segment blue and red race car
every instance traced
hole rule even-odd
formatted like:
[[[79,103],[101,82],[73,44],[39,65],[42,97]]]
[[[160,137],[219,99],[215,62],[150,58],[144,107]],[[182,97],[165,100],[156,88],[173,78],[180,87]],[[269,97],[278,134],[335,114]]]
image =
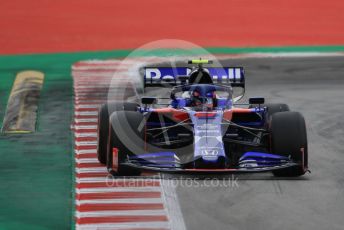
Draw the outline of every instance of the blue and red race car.
[[[98,160],[105,165],[112,174],[120,176],[127,176],[138,175],[145,170],[174,173],[230,173],[263,172],[270,171],[276,176],[302,176],[308,169],[308,156],[306,127],[304,118],[300,113],[289,111],[289,107],[285,104],[265,104],[264,98],[250,98],[247,104],[237,102],[244,95],[234,96],[234,88],[245,89],[244,71],[242,67],[213,67],[211,60],[190,60],[184,67],[144,67],[143,83],[145,88],[152,87],[159,87],[170,88],[169,103],[159,103],[166,98],[146,97],[141,97],[141,104],[129,102],[113,102],[102,105],[99,111],[98,146]]]

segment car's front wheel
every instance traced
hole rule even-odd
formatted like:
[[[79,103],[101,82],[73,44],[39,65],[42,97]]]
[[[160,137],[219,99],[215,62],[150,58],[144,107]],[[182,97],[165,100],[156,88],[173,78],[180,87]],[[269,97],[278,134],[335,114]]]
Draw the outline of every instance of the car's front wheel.
[[[97,152],[97,156],[100,163],[105,164],[106,164],[106,158],[107,144],[109,133],[109,116],[116,111],[137,111],[137,109],[139,105],[137,103],[125,102],[112,102],[114,103],[109,103],[101,105],[98,112],[98,133]]]
[[[295,162],[299,164],[298,166],[272,171],[275,176],[295,177],[303,175],[307,171],[308,163],[308,150],[307,137],[306,126],[304,118],[300,113],[296,112],[279,112],[272,115],[271,120],[270,133],[271,131],[271,149],[272,153],[286,156],[291,158]]]
[[[140,175],[140,170],[132,168],[122,164],[124,162],[125,162],[128,156],[136,154],[142,154],[146,151],[144,150],[145,142],[145,123],[144,116],[140,112],[126,111],[117,111],[112,114],[110,118],[109,129],[109,138],[107,152],[107,167],[110,173],[117,176],[131,176]]]

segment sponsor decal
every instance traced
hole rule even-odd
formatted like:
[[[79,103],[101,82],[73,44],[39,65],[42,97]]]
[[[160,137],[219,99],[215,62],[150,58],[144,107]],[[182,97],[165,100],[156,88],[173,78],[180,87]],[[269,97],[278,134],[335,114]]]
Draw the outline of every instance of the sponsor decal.
[[[220,152],[216,149],[203,149],[202,151],[202,155],[205,156],[217,156],[219,153]]]
[[[147,67],[145,69],[144,78],[146,84],[163,83],[175,83],[179,81],[176,77],[190,75],[192,68],[182,67]],[[208,68],[204,68],[212,77],[215,82],[224,83],[235,82],[239,82],[243,79],[244,75],[244,71],[242,67],[210,67]]]

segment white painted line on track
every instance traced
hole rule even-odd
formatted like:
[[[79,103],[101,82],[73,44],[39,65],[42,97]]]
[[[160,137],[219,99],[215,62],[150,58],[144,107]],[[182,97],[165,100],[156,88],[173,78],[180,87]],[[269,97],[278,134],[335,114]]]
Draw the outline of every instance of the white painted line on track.
[[[113,223],[95,224],[77,224],[76,226],[76,230],[127,230],[133,230],[138,229],[136,230],[147,228],[151,230],[155,230],[169,229],[170,227],[168,222],[166,221],[160,221],[162,222],[155,221],[149,222],[151,221],[147,222],[140,222],[120,223]]]
[[[100,161],[96,158],[86,158],[84,159],[76,159],[75,162],[78,163],[97,163]]]
[[[97,137],[97,132],[92,132],[78,133],[75,132],[75,137]]]
[[[76,205],[89,204],[121,204],[125,203],[136,204],[146,204],[148,203],[161,204],[162,202],[163,201],[159,198],[133,198],[127,199],[129,198],[125,198],[121,199],[101,199],[83,200],[76,200]],[[165,212],[164,215],[166,214]]]
[[[93,177],[77,178],[77,176],[75,182],[78,183],[83,183],[98,182],[106,182],[106,179],[108,176],[104,176],[100,177]],[[111,177],[111,176],[109,173],[109,177]]]
[[[97,153],[97,149],[96,148],[94,149],[87,149],[75,150],[75,152],[77,155],[86,154],[93,153]]]
[[[79,194],[98,193],[120,192],[161,192],[161,188],[158,186],[145,186],[143,187],[108,187],[90,188],[79,188],[81,189],[76,188],[76,193]]]
[[[100,217],[119,216],[165,216],[166,214],[164,210],[120,210],[118,211],[90,211],[84,212],[76,211],[76,214],[75,214],[77,218],[88,217]]]
[[[97,129],[98,126],[96,125],[75,125],[75,129],[79,130],[86,129]]]
[[[81,123],[94,122],[98,122],[98,118],[81,118],[79,119],[74,119],[75,123]]]
[[[91,145],[97,146],[97,141],[75,141],[75,145],[78,146],[93,146]]]
[[[75,172],[76,171],[78,173],[88,173],[93,172],[108,173],[107,169],[105,168],[107,167],[88,167],[86,168],[76,168]]]
[[[86,109],[93,108],[99,108],[100,105],[94,104],[85,104],[81,105],[76,105],[75,108],[78,109],[82,109],[80,108],[85,109],[88,108]]]
[[[92,116],[90,115],[94,116],[98,116],[98,111],[85,111],[81,112],[75,111],[75,115],[78,116]]]

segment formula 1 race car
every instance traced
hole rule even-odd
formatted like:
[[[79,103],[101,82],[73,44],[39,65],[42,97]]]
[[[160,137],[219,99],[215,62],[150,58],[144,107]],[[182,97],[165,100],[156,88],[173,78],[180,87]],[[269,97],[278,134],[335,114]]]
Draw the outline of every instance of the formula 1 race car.
[[[173,173],[231,173],[262,172],[270,171],[276,176],[302,176],[308,169],[308,159],[306,125],[303,116],[298,112],[291,112],[287,104],[265,104],[264,98],[250,98],[247,104],[237,102],[242,97],[234,97],[233,88],[245,88],[244,71],[242,67],[215,67],[210,60],[190,60],[187,65],[180,67],[145,67],[143,77],[144,88],[159,87],[170,88],[170,94],[169,103],[159,103],[166,98],[148,97],[141,97],[141,105],[130,102],[115,102],[102,105],[99,111],[98,140],[98,160],[105,165],[113,175],[124,176],[138,175],[143,171],[153,171]]]

